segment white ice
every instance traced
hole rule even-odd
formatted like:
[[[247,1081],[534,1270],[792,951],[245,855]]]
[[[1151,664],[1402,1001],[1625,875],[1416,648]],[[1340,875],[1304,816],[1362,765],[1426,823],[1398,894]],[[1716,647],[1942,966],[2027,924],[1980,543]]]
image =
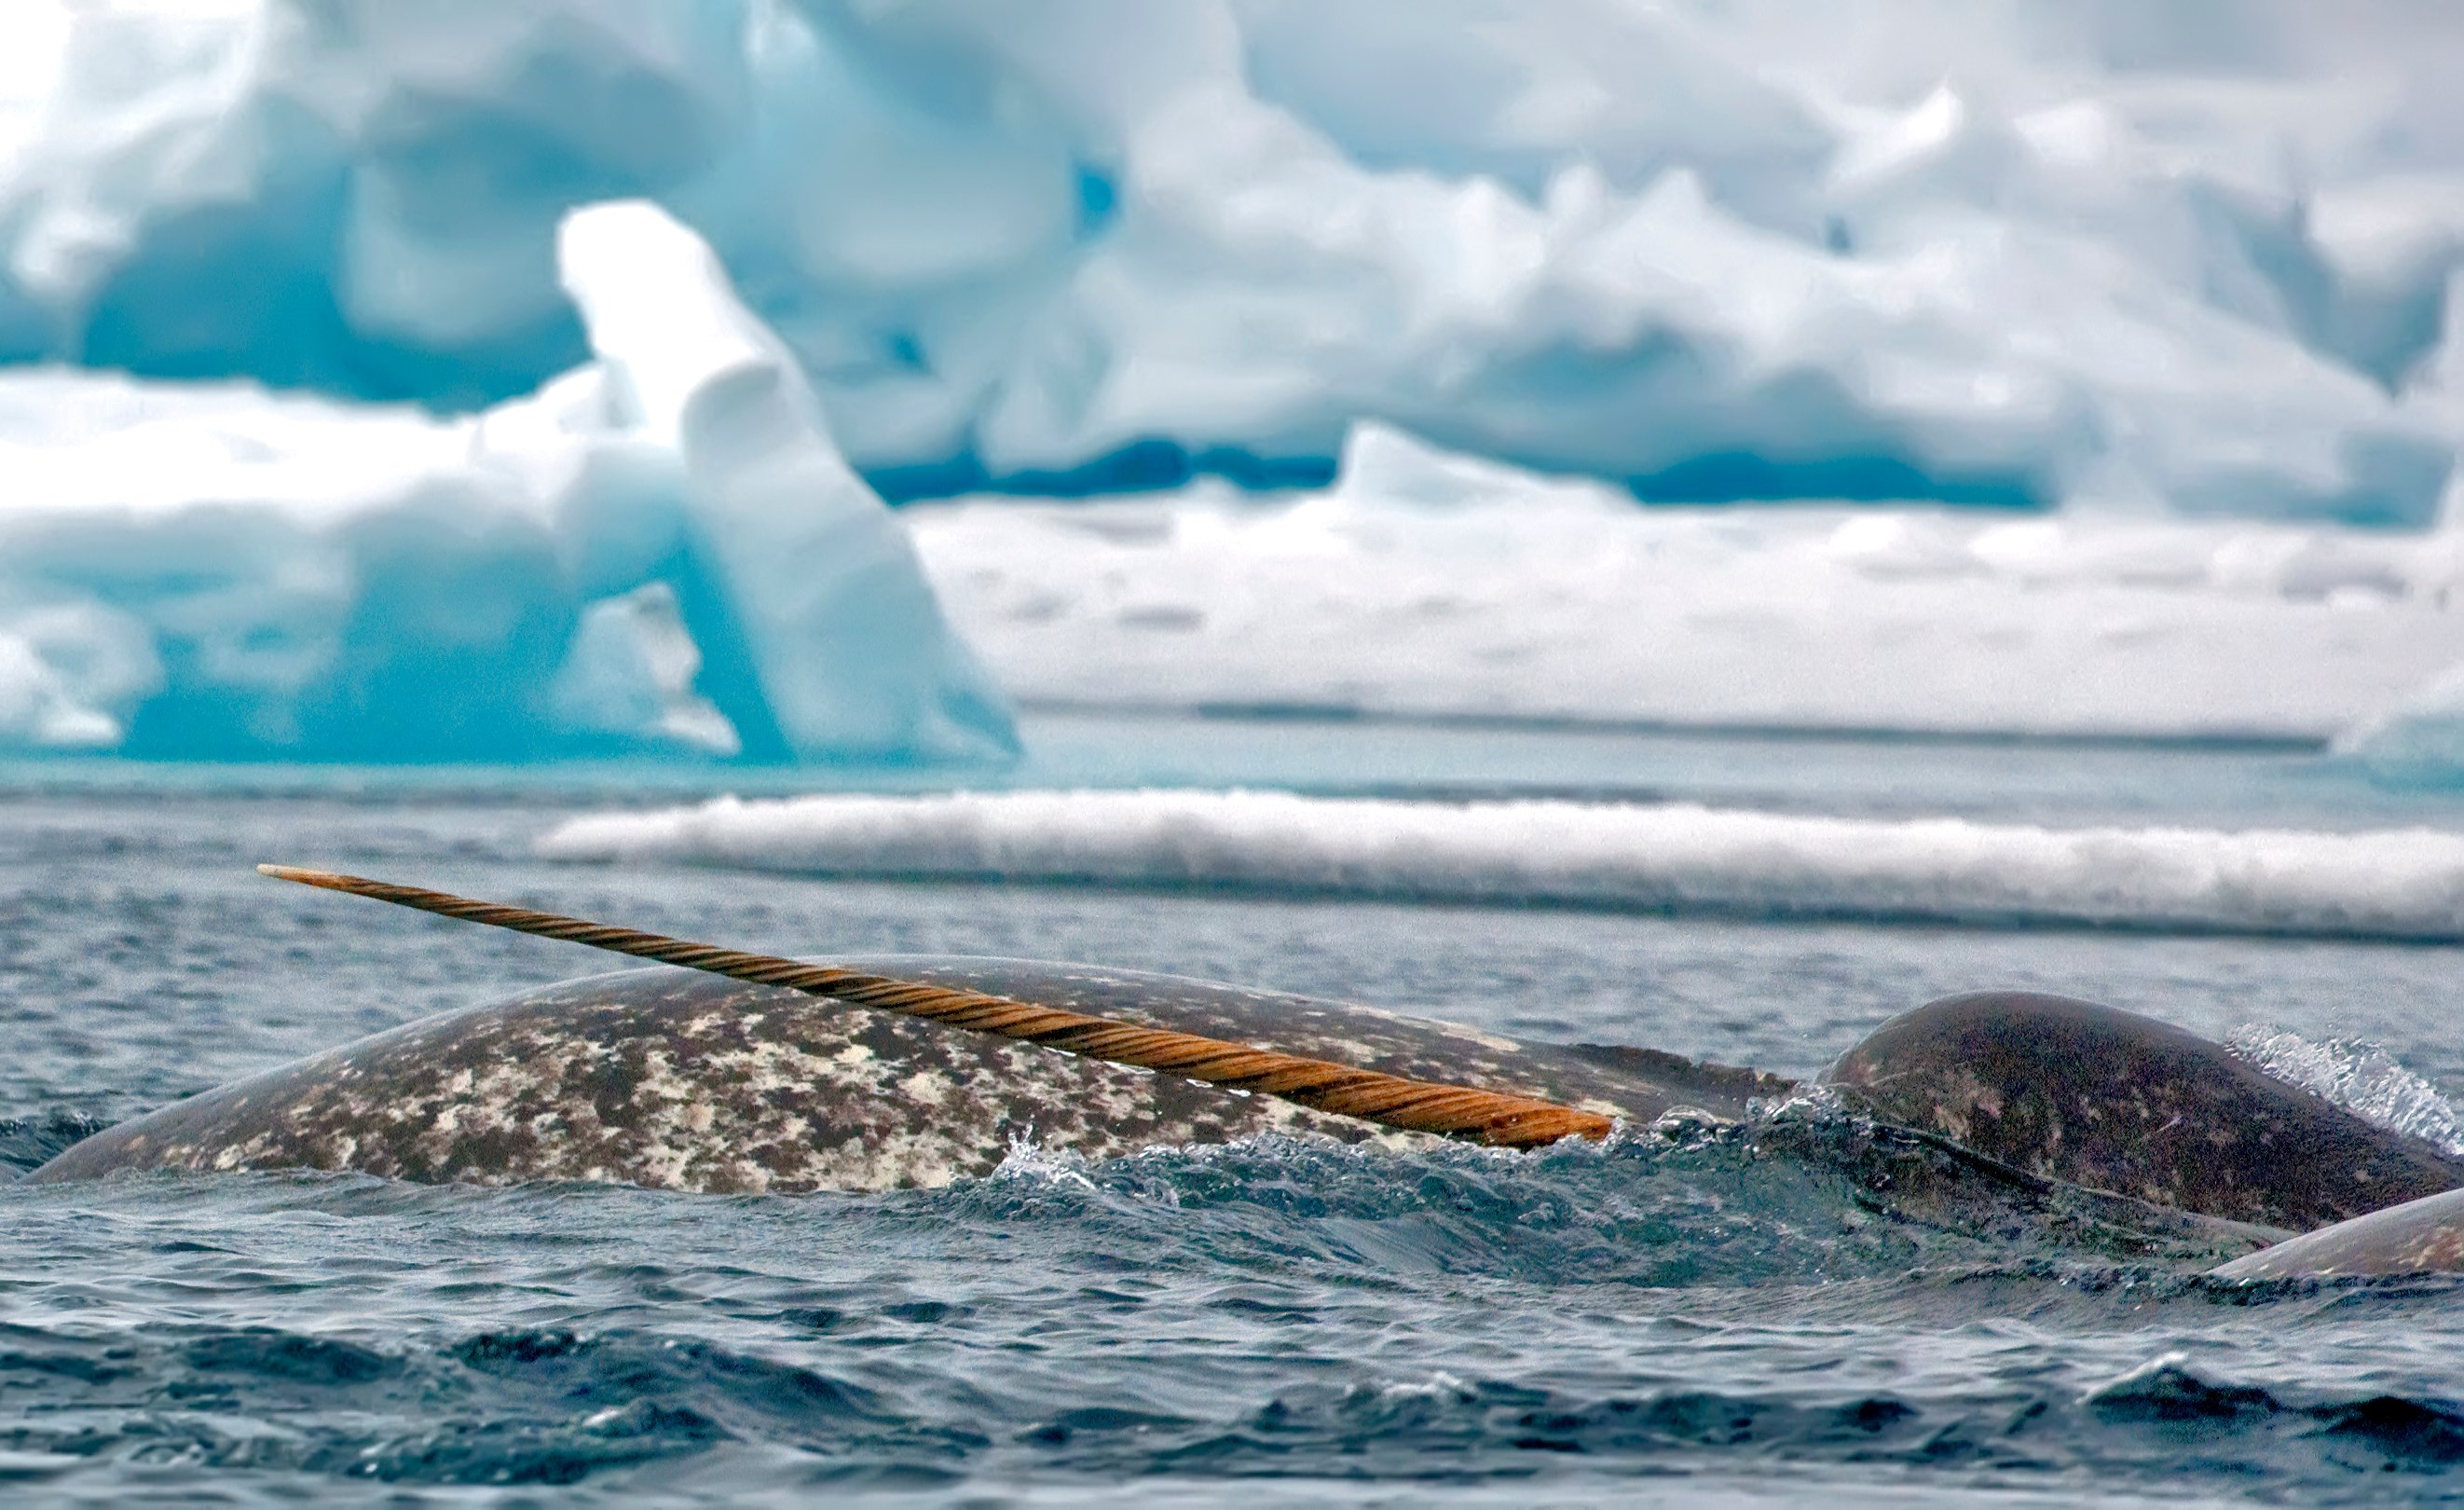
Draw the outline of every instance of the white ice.
[[[2100,924],[2464,942],[2464,835],[2420,829],[2352,833],[2103,827],[2072,830],[1953,819],[1857,819],[1668,805],[1522,802],[1460,805],[1309,797],[1268,791],[1147,790],[968,793],[919,797],[822,796],[585,816],[565,821],[540,840],[544,855],[570,860],[684,863],[797,874],[920,876],[1238,887],[1457,901],[1562,904],[1787,917],[1921,919],[2005,924]]]
[[[460,407],[523,392],[586,354],[554,269],[555,226],[578,203],[652,196],[702,232],[807,369],[851,460],[910,490],[1060,473],[1081,487],[1165,478],[1194,461],[1249,476],[1322,470],[1355,419],[1384,420],[1467,454],[1630,485],[1652,499],[1903,498],[2423,525],[2437,513],[2459,434],[2451,288],[2464,258],[2464,16],[2437,0],[2254,0],[2225,10],[2054,0],[1910,0],[1819,7],[1771,0],[1049,0],[1027,11],[958,0],[17,0],[0,54],[0,350],[175,376],[232,376]]]
[[[1023,10],[959,0],[18,0],[0,11],[0,362],[32,363],[0,382],[0,742],[163,753],[432,758],[637,748],[837,760],[999,753],[1007,721],[872,495],[1181,487],[1193,471],[1310,490],[1250,502],[1200,485],[1150,502],[941,507],[916,517],[930,575],[997,677],[1021,697],[1078,701],[1297,703],[1414,712],[2013,731],[2330,735],[2387,780],[2464,780],[2456,718],[2464,347],[2464,13],[2438,0],[2153,7],[2118,0],[1053,0]]]
[[[532,395],[463,420],[219,384],[168,385],[47,368],[0,375],[0,744],[163,756],[432,761],[642,751],[803,760],[900,760],[1000,756],[1013,744],[1003,704],[943,624],[898,522],[841,459],[798,368],[737,301],[706,248],[659,210],[620,203],[576,215],[563,275],[588,319],[596,358]]]
[[[903,510],[958,626],[1017,697],[1043,704],[1261,704],[1391,714],[2069,735],[2331,737],[2381,713],[2464,657],[2464,531],[2395,532],[2252,520],[2190,520],[2080,507],[2051,515],[1810,505],[1788,509],[1638,508],[1615,490],[1449,455],[1378,426],[1356,431],[1335,488],[1265,500],[1204,485],[1159,498],[1053,504],[995,498]]]
[[[2446,786],[2464,785],[2464,661],[2459,661],[2382,709],[2361,719],[2339,737],[2338,748],[2384,782],[2393,785]]]

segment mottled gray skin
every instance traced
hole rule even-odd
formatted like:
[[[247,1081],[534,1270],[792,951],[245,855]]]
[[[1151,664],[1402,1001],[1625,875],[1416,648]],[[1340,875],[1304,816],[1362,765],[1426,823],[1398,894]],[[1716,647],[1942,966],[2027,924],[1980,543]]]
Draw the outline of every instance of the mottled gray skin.
[[[717,1193],[935,1187],[990,1171],[1030,1129],[1041,1145],[1105,1159],[1156,1144],[1213,1144],[1274,1130],[1407,1144],[1416,1139],[1295,1105],[689,970],[656,967],[591,977],[407,1025],[162,1108],[77,1144],[27,1177],[34,1182],[89,1178],[122,1169],[321,1168],[443,1184],[581,1180]],[[1644,1122],[1680,1104],[1736,1119],[1749,1097],[1784,1094],[1791,1082],[1645,1050],[1520,1043],[1489,1033],[1291,994],[1094,966],[972,958],[882,957],[833,961],[856,969],[955,986],[1413,1077],[1524,1093]]]
[[[1969,1148],[2042,1177],[2218,1217],[2303,1231],[2464,1186],[2464,1163],[2419,1140],[2377,1126],[2320,1097],[2269,1077],[2214,1043],[2156,1020],[2086,1002],[2024,992],[1985,992],[1943,999],[1896,1017],[1860,1042],[1821,1077],[1879,1119],[1945,1135]]]
[[[992,1171],[1019,1135],[1093,1159],[1281,1131],[1408,1147],[1435,1141],[1166,1077],[691,971],[654,967],[591,977],[407,1025],[184,1100],[83,1140],[28,1176],[33,1182],[87,1179],[121,1170],[319,1168],[433,1183],[612,1182],[690,1191],[782,1192],[930,1187]],[[2287,1234],[2060,1183],[1960,1146],[1937,1132],[1799,1118],[1741,1128],[1749,1099],[1787,1097],[1793,1081],[1635,1047],[1538,1044],[1356,1006],[1144,972],[991,959],[884,957],[837,961],[857,969],[973,988],[1429,1079],[1532,1094],[1643,1124],[1683,1106],[1709,1114],[1668,1125],[1669,1136],[1727,1136],[1845,1182],[1856,1202],[1879,1213],[1988,1235],[2214,1264]]]
[[[2214,1277],[2232,1279],[2321,1278],[2464,1272],[2464,1188],[2419,1199],[2292,1237],[2277,1245],[2228,1263],[2212,1271]]]

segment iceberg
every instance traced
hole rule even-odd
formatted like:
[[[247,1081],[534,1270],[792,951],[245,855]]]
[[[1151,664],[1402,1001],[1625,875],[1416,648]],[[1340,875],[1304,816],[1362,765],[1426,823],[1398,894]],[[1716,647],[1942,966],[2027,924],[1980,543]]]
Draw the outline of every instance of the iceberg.
[[[557,226],[577,206],[646,197],[698,232],[803,370],[850,463],[890,495],[1143,489],[1218,473],[1247,484],[1325,483],[1353,423],[1389,423],[1458,452],[1677,503],[1806,498],[2045,510],[2079,502],[2147,512],[2423,527],[2436,518],[2464,427],[2449,328],[2464,250],[2464,163],[2452,98],[2464,34],[2422,0],[2259,1],[2216,12],[2033,0],[1981,9],[1948,0],[1814,10],[1774,0],[1570,0],[1536,10],[1497,0],[1054,0],[1026,13],[960,0],[495,0],[405,6],[386,0],[22,0],[0,31],[0,354],[183,379],[236,379],[465,413],[533,391],[589,354],[584,319],[557,275]]]
[[[2464,787],[2464,663],[2457,663],[2386,706],[2359,720],[2340,735],[2335,749],[2377,781],[2390,786]]]
[[[620,202],[575,214],[564,233],[561,277],[585,327],[593,358],[531,393],[467,417],[263,389],[252,382],[169,384],[46,367],[0,375],[0,465],[11,485],[0,504],[0,746],[111,750],[134,756],[406,762],[641,753],[774,761],[999,760],[1016,748],[1004,702],[945,626],[903,527],[841,458],[798,366],[737,300],[706,246],[658,209]]]
[[[0,743],[164,755],[446,760],[634,751],[762,761],[998,759],[1015,744],[1004,701],[1298,705],[1393,713],[1948,731],[2331,739],[2420,768],[2362,725],[2463,657],[2464,146],[2453,88],[2464,34],[2427,0],[2253,0],[2233,10],[1947,0],[1813,9],[1785,1],[1052,0],[1026,12],[962,0],[20,0],[0,24]]]

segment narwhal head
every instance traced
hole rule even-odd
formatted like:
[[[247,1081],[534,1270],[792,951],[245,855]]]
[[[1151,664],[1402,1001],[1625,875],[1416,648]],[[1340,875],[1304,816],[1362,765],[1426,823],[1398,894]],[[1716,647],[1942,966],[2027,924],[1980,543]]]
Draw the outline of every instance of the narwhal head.
[[[1818,1077],[1880,1120],[1934,1132],[2033,1174],[2222,1217],[2303,1230],[2464,1185],[2464,1163],[2415,1138],[2376,1125],[2334,1102],[2267,1075],[2220,1045],[2165,1022],[2092,1002],[2027,991],[1986,991],[1941,999],[1890,1019]]]

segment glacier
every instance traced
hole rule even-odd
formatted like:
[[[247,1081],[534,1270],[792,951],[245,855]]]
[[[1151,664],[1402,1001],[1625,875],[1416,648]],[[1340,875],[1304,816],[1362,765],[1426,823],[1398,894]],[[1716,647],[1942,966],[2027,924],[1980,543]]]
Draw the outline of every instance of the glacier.
[[[905,531],[838,454],[799,366],[736,300],[708,248],[654,206],[622,202],[577,212],[564,227],[563,276],[596,355],[536,392],[466,417],[267,391],[250,382],[171,385],[46,367],[0,375],[0,464],[11,486],[0,508],[0,747],[114,750],[133,756],[403,762],[647,754],[776,761],[1001,760],[1016,748],[1006,703],[943,623]]]

